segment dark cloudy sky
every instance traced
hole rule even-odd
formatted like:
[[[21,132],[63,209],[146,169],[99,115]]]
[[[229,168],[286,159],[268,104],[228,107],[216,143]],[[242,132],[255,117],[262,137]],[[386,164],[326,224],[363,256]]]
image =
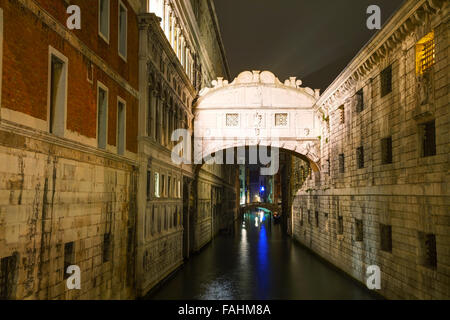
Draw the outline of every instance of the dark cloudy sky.
[[[290,76],[296,76],[303,80],[304,86],[315,88],[325,89],[350,61],[368,40],[372,37],[376,30],[367,30],[366,25],[367,16],[366,11],[368,6],[373,4],[380,6],[383,24],[401,5],[404,0],[214,0],[216,7],[231,73],[233,78],[243,70],[269,70],[273,72],[283,81]]]

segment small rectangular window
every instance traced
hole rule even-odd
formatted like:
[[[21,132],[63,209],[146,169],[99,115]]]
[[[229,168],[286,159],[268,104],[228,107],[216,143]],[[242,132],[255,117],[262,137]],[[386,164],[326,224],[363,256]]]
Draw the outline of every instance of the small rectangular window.
[[[432,121],[421,125],[422,145],[422,156],[424,157],[435,156],[436,154],[436,135],[435,122],[434,120]]]
[[[120,101],[118,103],[118,113],[117,130],[118,140],[117,144],[118,154],[120,155],[124,155],[126,146],[126,110],[125,103],[124,103]]]
[[[110,0],[99,0],[99,17],[98,21],[99,29],[99,34],[105,41],[109,43],[110,25]]]
[[[160,198],[160,177],[159,173],[156,172],[154,176],[155,181],[154,182],[154,194],[156,198]]]
[[[168,186],[167,187],[168,191],[167,194],[169,198],[172,196],[172,191],[171,186],[172,188],[171,181],[172,180],[170,176],[168,176],[167,182]]]
[[[146,190],[147,199],[149,199],[151,196],[151,172],[149,169],[147,172]]]
[[[98,91],[97,115],[98,119],[97,120],[97,131],[98,147],[102,149],[106,149],[107,141],[107,122],[108,116],[107,118],[108,108],[108,91],[99,84]]]
[[[358,147],[356,152],[357,158],[357,165],[358,169],[360,169],[364,168],[364,147],[360,146],[362,147]]]
[[[311,225],[311,210],[308,210],[308,224]]]
[[[380,224],[380,250],[388,252],[392,252],[392,227],[389,225]]]
[[[363,111],[364,109],[364,98],[363,89],[360,89],[356,94],[356,111],[359,113]]]
[[[343,216],[338,216],[338,223],[337,234],[339,235],[343,235],[344,231]]]
[[[17,254],[6,257],[0,259],[0,300],[5,300],[14,298],[13,295],[14,289],[16,285],[17,263]]]
[[[288,124],[288,114],[286,113],[279,113],[275,114],[275,126],[278,127],[286,127]]]
[[[49,109],[50,107],[49,116],[49,125],[50,133],[63,137],[65,129],[65,125],[67,93],[67,62],[64,61],[56,55],[51,54],[50,59],[50,82]]]
[[[381,97],[383,97],[392,92],[392,66],[389,66],[382,71],[380,75],[381,79]]]
[[[341,124],[345,124],[345,107],[346,106],[342,105],[337,109],[339,110],[339,114],[340,122]]]
[[[64,269],[63,271],[64,275],[64,279],[66,279],[70,276],[67,272],[68,267],[75,264],[75,257],[74,242],[69,242],[64,244]]]
[[[437,268],[437,261],[436,240],[436,236],[433,234],[426,234],[422,232],[419,232],[419,247],[420,259],[421,259],[420,263],[424,266],[433,269]]]
[[[358,219],[355,219],[355,227],[356,231],[355,240],[359,242],[359,241],[363,241],[363,221]]]
[[[422,74],[426,72],[431,69],[431,67],[435,64],[435,60],[436,54],[435,49],[434,30],[421,39],[416,45],[416,74]]]
[[[111,232],[110,234],[109,232],[104,234],[103,245],[103,262],[107,262],[111,260],[111,252],[112,254],[111,246]]]
[[[118,29],[119,37],[119,55],[126,60],[127,58],[127,9],[124,4],[120,1],[119,4],[119,31]]]
[[[165,179],[165,175],[161,175],[161,195],[164,197],[166,197],[166,190]]]
[[[382,164],[390,164],[393,162],[392,155],[392,137],[388,137],[381,140],[381,152]]]
[[[319,212],[317,211],[315,211],[315,224],[318,229],[319,226]]]
[[[345,171],[345,158],[344,154],[339,154],[339,173],[344,173]]]
[[[231,114],[226,114],[226,126],[229,127],[238,127],[239,125],[239,114],[235,113]]]

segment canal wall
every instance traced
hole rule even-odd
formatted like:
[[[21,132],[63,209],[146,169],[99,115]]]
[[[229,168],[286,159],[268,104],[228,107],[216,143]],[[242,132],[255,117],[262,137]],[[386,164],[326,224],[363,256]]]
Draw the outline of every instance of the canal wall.
[[[450,219],[449,170],[448,37],[449,24],[448,1],[407,1],[385,26],[360,52],[320,98],[317,104],[324,114],[322,127],[320,171],[312,173],[294,199],[292,217],[293,237],[301,243],[357,280],[366,284],[368,266],[375,265],[381,269],[381,287],[377,292],[389,299],[450,299]],[[427,54],[432,58],[431,62],[423,58]]]

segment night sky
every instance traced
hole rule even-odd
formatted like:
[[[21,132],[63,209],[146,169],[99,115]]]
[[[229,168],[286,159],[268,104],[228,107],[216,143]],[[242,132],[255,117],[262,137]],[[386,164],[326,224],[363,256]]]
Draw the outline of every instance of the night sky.
[[[366,11],[368,6],[374,4],[380,6],[383,24],[402,4],[404,0],[214,0],[230,69],[233,78],[243,70],[271,70],[282,82],[290,76],[296,76],[303,81],[303,86],[314,88],[326,89],[336,77],[371,37],[375,34],[377,30],[368,30],[366,26],[367,15]]]

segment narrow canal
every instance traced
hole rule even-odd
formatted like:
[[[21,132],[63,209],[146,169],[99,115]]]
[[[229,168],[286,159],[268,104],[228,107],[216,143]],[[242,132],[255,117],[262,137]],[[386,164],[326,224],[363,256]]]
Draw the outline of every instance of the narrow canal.
[[[261,215],[254,213],[245,215],[244,220],[237,224],[234,235],[220,235],[197,255],[191,257],[179,271],[159,289],[147,296],[146,299],[159,299],[163,300],[180,299],[212,300],[273,299],[301,300],[306,299],[375,299],[370,291],[345,275],[326,264],[283,233],[279,224],[274,224],[269,215]]]

